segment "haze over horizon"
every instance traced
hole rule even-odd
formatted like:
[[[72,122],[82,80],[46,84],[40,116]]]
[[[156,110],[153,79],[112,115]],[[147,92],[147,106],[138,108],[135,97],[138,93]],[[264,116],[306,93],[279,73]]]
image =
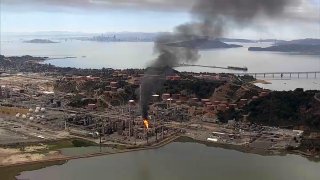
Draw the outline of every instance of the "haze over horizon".
[[[157,0],[137,0],[133,1],[125,0],[69,0],[65,1],[59,0],[49,0],[45,2],[38,0],[26,0],[22,2],[18,0],[1,0],[1,33],[10,32],[23,33],[50,31],[78,32],[89,33],[124,32],[172,32],[173,28],[178,25],[193,20],[189,13],[191,8],[195,0],[176,0],[172,1],[166,0],[161,1]],[[225,37],[256,39],[265,38],[286,39],[309,38],[318,38],[320,34],[319,23],[320,16],[319,12],[319,0],[303,0],[301,4],[297,7],[289,6],[285,7],[285,17],[274,20],[267,19],[262,15],[257,16],[249,27],[240,27],[234,24],[229,24],[231,30],[226,33]]]

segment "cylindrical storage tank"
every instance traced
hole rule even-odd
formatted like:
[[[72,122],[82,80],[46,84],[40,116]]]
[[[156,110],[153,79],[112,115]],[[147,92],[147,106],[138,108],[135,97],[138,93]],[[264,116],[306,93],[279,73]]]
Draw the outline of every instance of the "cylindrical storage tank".
[[[174,101],[174,99],[170,98],[168,98],[167,101],[169,103],[173,103]]]
[[[135,101],[133,100],[129,100],[129,105],[133,106],[134,104],[135,106]]]
[[[229,104],[228,101],[222,101],[221,104],[225,104],[228,105]]]
[[[219,104],[217,107],[217,110],[220,111],[225,111],[227,109],[227,105],[223,104]]]
[[[240,102],[244,104],[247,104],[248,100],[249,99],[241,99]]]
[[[24,114],[20,117],[22,117],[22,119],[26,119],[28,117]]]
[[[89,110],[93,110],[97,108],[97,105],[95,104],[88,104],[87,107]]]
[[[46,109],[45,108],[41,108],[40,110],[41,112],[45,112]]]
[[[214,105],[218,105],[222,102],[219,101],[214,101]]]
[[[207,107],[212,105],[212,103],[210,102],[205,102],[205,106]]]
[[[207,103],[211,101],[208,99],[201,99],[201,104],[206,107],[206,103]]]
[[[197,98],[192,98],[193,103],[194,102],[198,102],[200,100]]]
[[[254,96],[253,95],[252,100],[256,100],[260,98],[258,96]]]
[[[34,120],[34,117],[30,117],[29,120]]]
[[[210,99],[201,99],[201,102],[206,103],[206,102],[210,102]]]
[[[156,102],[159,100],[159,95],[158,94],[154,94],[153,96],[152,94],[153,101]]]
[[[37,109],[33,112],[38,113],[39,113],[39,109],[38,111]]]
[[[246,105],[247,105],[248,100],[246,99],[241,99],[238,104],[240,108],[241,106],[241,108],[244,107]]]
[[[117,87],[118,85],[118,83],[116,82],[110,82],[110,86],[113,87]]]
[[[33,109],[31,108],[30,107],[29,112],[33,112]]]
[[[119,88],[115,87],[111,87],[111,91],[113,92],[117,92],[117,89]]]
[[[18,114],[17,112],[16,117],[19,118],[21,114],[19,112]]]
[[[162,99],[165,100],[169,99],[170,98],[170,94],[166,93],[164,94],[162,94]]]
[[[229,104],[230,109],[234,109],[237,108],[237,104]]]

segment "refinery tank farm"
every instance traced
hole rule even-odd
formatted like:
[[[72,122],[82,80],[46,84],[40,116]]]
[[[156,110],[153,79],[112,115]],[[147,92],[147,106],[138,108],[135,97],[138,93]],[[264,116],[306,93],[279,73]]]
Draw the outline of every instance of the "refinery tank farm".
[[[300,103],[296,112],[291,118],[300,118],[311,117],[305,114],[310,114],[314,117],[318,117],[320,104],[319,91],[309,91],[299,88],[293,91],[279,92],[268,90],[255,85],[256,82],[264,82],[264,80],[258,80],[254,74],[219,73],[201,72],[180,72],[168,66],[152,67],[145,69],[83,69],[58,67],[42,63],[46,58],[28,56],[16,57],[9,57],[1,56],[0,67],[4,67],[0,76],[0,172],[6,172],[7,167],[17,166],[27,168],[30,164],[55,163],[71,160],[121,153],[149,150],[160,148],[164,149],[179,142],[196,142],[211,146],[264,155],[269,154],[293,153],[312,158],[318,158],[320,153],[316,150],[318,133],[310,130],[310,125],[303,121],[299,124],[294,124],[286,118],[282,125],[271,124],[274,117],[269,115],[286,103],[292,101]],[[17,71],[21,68],[25,68],[26,72]],[[276,106],[268,113],[274,102]],[[289,101],[279,100],[285,98]]]
[[[0,120],[2,136],[0,138],[2,145],[26,144],[55,142],[75,138],[94,143],[102,147],[111,147],[123,151],[129,151],[142,148],[156,148],[169,143],[180,137],[188,137],[201,142],[209,142],[224,145],[233,145],[252,149],[275,150],[282,150],[290,146],[299,147],[302,131],[271,127],[250,123],[245,115],[238,120],[230,119],[221,124],[218,115],[231,110],[240,111],[248,105],[268,96],[270,91],[259,88],[249,83],[244,83],[245,77],[228,74],[179,72],[171,69],[162,79],[165,87],[178,88],[174,85],[184,86],[189,91],[189,82],[205,83],[209,82],[217,88],[208,91],[214,93],[207,98],[199,98],[193,93],[186,93],[186,91],[174,92],[168,89],[159,93],[152,93],[148,106],[147,117],[141,114],[141,105],[135,93],[130,94],[137,99],[128,98],[132,88],[138,91],[141,87],[141,82],[145,76],[142,70],[119,70],[107,69],[104,77],[91,75],[74,75],[68,76],[52,73],[1,73],[1,89],[0,93],[1,101],[0,112],[1,116]],[[224,98],[230,89],[234,90],[235,96],[231,99]],[[14,132],[16,136],[10,136]]]

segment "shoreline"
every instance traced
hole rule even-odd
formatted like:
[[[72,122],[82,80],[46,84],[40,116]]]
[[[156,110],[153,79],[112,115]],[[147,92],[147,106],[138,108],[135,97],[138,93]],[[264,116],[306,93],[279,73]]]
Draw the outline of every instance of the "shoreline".
[[[310,161],[320,162],[320,158],[319,155],[313,156],[315,155],[309,154],[300,150],[285,150],[287,149],[279,150],[257,149],[256,149],[241,145],[236,145],[213,142],[205,141],[199,139],[195,139],[189,136],[184,135],[186,136],[181,136],[182,140],[177,142],[190,142],[199,143],[204,145],[208,147],[212,147],[221,148],[229,150],[233,150],[238,151],[244,153],[248,153],[255,154],[263,156],[275,156],[280,155],[278,156],[293,155],[297,155],[305,158],[309,160]]]
[[[6,165],[0,165],[0,175],[2,171],[4,174],[5,172],[5,177],[8,179],[16,180],[16,176],[17,176],[22,172],[27,171],[31,171],[55,165],[60,165],[64,164],[70,160],[82,159],[87,158],[103,156],[116,154],[120,154],[130,152],[140,151],[152,149],[157,149],[173,142],[182,136],[178,134],[177,134],[153,145],[140,148],[130,149],[121,150],[114,152],[95,153],[77,156],[73,156],[67,157],[50,159],[35,161],[29,161],[14,164]]]
[[[115,152],[102,152],[83,155],[77,156],[67,156],[60,158],[49,159],[36,161],[27,161],[19,163],[6,165],[0,165],[0,168],[9,167],[19,166],[33,164],[48,162],[61,161],[66,161],[70,160],[87,158],[94,157],[102,156],[107,155],[124,153],[129,152],[139,151],[151,149],[156,149],[164,146],[171,143],[172,142],[181,137],[180,135],[175,135],[175,136],[168,138],[153,145],[143,147],[133,148],[128,148],[123,150],[119,150]]]
[[[137,148],[121,150],[114,152],[109,152],[95,153],[77,156],[68,156],[61,158],[48,159],[44,160],[24,162],[8,165],[0,165],[0,172],[5,170],[5,172],[9,171],[10,176],[9,178],[13,179],[17,176],[22,172],[27,171],[31,171],[36,170],[55,165],[62,165],[71,160],[82,159],[103,156],[118,154],[126,153],[131,152],[148,150],[153,149],[157,149],[167,145],[173,142],[178,142],[185,143],[189,142],[202,144],[208,147],[222,148],[222,149],[238,151],[238,152],[254,154],[264,156],[276,156],[297,155],[305,158],[310,161],[319,162],[320,159],[298,150],[291,150],[293,151],[285,150],[282,151],[278,150],[273,150],[253,149],[245,146],[219,143],[210,142],[201,140],[195,139],[186,135],[177,134],[172,137],[166,139],[153,145]]]
[[[0,168],[19,166],[41,163],[49,162],[62,161],[67,161],[71,160],[87,158],[108,155],[125,153],[130,152],[147,150],[152,149],[157,149],[167,145],[173,142],[190,142],[199,143],[211,147],[224,148],[222,149],[234,150],[245,153],[249,153],[256,154],[264,156],[283,155],[290,154],[299,155],[306,158],[310,160],[320,161],[319,155],[314,155],[304,152],[300,150],[285,150],[287,149],[280,150],[258,149],[242,145],[236,145],[216,142],[212,142],[206,141],[189,136],[184,134],[183,135],[175,135],[171,137],[167,138],[152,145],[147,145],[140,147],[139,146],[133,147],[128,147],[122,150],[118,150],[114,152],[103,152],[91,153],[83,155],[73,156],[68,156],[61,154],[59,149],[59,155],[57,155],[61,157],[56,158],[54,157],[50,159],[46,159],[33,161],[26,161],[13,164],[9,164],[5,165],[0,164]],[[100,147],[106,147],[104,144]],[[27,144],[31,145],[34,143],[29,143]],[[76,148],[78,147],[73,147]]]

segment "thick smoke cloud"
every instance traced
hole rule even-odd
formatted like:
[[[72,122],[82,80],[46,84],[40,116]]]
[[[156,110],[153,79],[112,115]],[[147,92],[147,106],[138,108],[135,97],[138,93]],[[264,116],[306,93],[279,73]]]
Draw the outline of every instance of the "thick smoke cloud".
[[[189,23],[178,26],[173,33],[160,36],[155,43],[155,49],[159,56],[151,66],[152,67],[145,74],[141,87],[141,101],[142,115],[147,119],[148,104],[150,100],[152,93],[156,92],[159,86],[160,80],[164,74],[161,70],[167,69],[164,67],[172,67],[180,63],[187,62],[195,62],[200,57],[196,49],[192,49],[169,46],[167,44],[175,42],[188,41],[205,37],[216,38],[221,37],[228,28],[227,23],[232,23],[241,27],[249,25],[255,17],[262,15],[271,18],[279,18],[283,16],[285,8],[290,5],[298,6],[300,1],[298,0],[198,0],[196,3],[191,12],[194,18],[194,21]]]

